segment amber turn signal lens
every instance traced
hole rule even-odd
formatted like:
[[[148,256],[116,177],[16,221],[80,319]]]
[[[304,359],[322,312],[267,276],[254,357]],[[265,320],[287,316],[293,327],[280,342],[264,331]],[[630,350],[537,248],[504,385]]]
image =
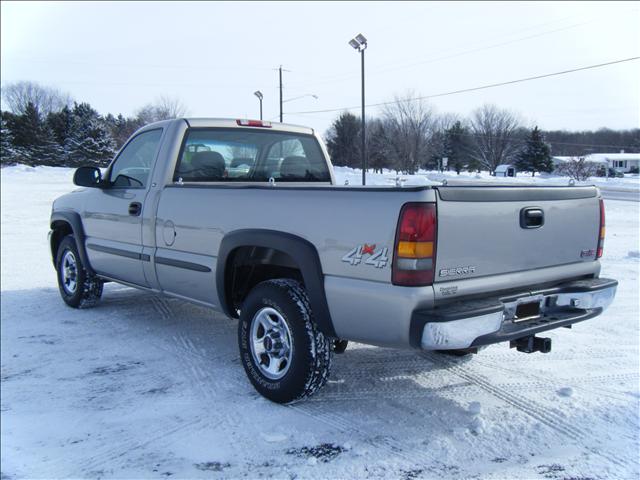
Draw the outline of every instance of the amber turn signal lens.
[[[397,252],[399,257],[406,258],[425,258],[433,256],[433,242],[416,242],[400,241],[398,244],[398,248]]]

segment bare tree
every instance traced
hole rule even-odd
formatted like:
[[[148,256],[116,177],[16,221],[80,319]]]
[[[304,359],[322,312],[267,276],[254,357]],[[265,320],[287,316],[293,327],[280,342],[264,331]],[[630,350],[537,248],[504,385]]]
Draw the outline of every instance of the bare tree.
[[[593,162],[586,161],[585,157],[572,157],[561,164],[556,168],[555,172],[569,177],[577,181],[583,181],[596,174],[598,170],[598,165]]]
[[[186,107],[179,98],[164,95],[157,98],[154,103],[145,105],[136,111],[136,118],[140,124],[146,124],[158,121],[176,118],[186,115],[187,111]]]
[[[166,119],[178,118],[185,116],[188,112],[186,107],[178,97],[173,97],[162,95],[156,100],[155,104],[157,115]]]
[[[472,136],[473,156],[481,165],[492,173],[498,165],[509,162],[517,152],[519,147],[516,137],[520,127],[520,121],[517,115],[507,110],[501,109],[493,105],[484,105],[473,112],[469,122],[469,126]]]
[[[18,81],[20,82],[11,83],[2,88],[2,100],[11,112],[17,115],[23,115],[29,103],[33,104],[41,114],[45,116],[50,113],[60,111],[63,107],[72,105],[72,99],[70,95],[55,88],[43,86],[35,82],[27,81]]]
[[[386,143],[396,170],[405,173],[414,173],[428,160],[432,140],[436,125],[436,116],[432,108],[411,92],[401,98],[395,97],[395,103],[386,106],[383,112],[383,120]]]

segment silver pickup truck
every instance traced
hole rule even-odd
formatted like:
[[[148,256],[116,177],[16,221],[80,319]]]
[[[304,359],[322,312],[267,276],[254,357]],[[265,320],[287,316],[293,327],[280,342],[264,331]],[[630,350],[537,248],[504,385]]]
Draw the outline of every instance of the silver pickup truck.
[[[407,347],[458,354],[476,353],[480,347],[503,341],[522,352],[549,352],[552,342],[535,334],[596,317],[612,302],[618,282],[598,277],[605,233],[603,202],[596,187],[432,186],[337,186],[330,161],[320,137],[311,128],[249,120],[177,119],[147,125],[132,136],[104,173],[95,167],[78,168],[73,182],[81,188],[54,201],[51,217],[50,245],[62,297],[71,308],[92,307],[101,296],[104,282],[111,281],[205,305],[239,319],[238,338],[241,360],[250,381],[263,396],[280,403],[291,402],[312,394],[328,380],[332,355],[344,351],[349,340],[380,346]]]

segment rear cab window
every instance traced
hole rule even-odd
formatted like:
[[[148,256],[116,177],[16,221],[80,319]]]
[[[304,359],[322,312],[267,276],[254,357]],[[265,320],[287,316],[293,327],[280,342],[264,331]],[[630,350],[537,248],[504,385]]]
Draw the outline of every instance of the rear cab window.
[[[296,133],[228,128],[194,128],[187,131],[175,171],[173,181],[181,182],[267,182],[272,179],[277,182],[331,182],[328,164],[315,136]]]

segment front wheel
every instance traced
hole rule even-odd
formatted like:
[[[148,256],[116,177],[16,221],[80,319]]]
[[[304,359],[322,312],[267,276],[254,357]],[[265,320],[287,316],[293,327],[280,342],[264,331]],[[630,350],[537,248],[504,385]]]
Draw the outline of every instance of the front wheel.
[[[241,360],[248,377],[256,390],[265,397],[277,403],[290,403],[311,395],[325,384],[329,375],[331,363],[331,341],[319,331],[314,320],[307,295],[300,283],[289,279],[279,279],[262,282],[251,291],[242,305],[238,333]]]
[[[88,308],[94,306],[101,297],[103,289],[103,281],[92,275],[86,270],[81,260],[74,237],[71,234],[62,239],[58,248],[56,259],[56,266],[59,289],[62,298],[66,304],[74,308]]]

